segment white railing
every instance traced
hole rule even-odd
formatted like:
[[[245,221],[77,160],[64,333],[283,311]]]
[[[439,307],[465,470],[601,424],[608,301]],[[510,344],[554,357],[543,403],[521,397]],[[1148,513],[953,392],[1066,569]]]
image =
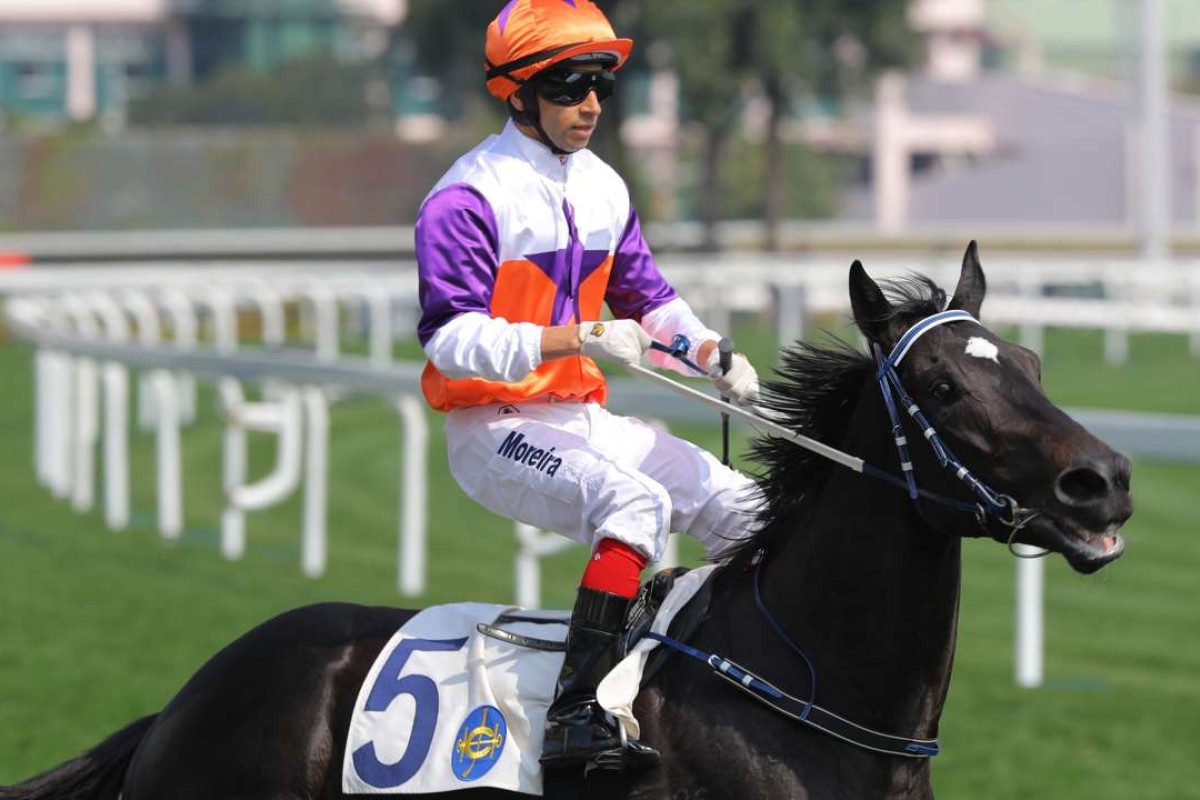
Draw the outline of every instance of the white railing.
[[[268,282],[164,277],[154,289],[150,283],[43,295],[19,294],[6,303],[9,330],[36,343],[35,468],[39,480],[80,512],[93,508],[96,468],[92,456],[100,436],[98,411],[104,408],[104,512],[107,526],[121,530],[129,523],[128,437],[128,369],[141,370],[138,421],[155,432],[158,529],[165,539],[176,539],[184,530],[181,428],[194,416],[194,380],[199,375],[217,381],[220,412],[224,422],[222,476],[226,504],[221,516],[221,551],[228,559],[241,559],[246,549],[245,514],[279,504],[303,486],[302,570],[313,578],[325,572],[328,435],[328,403],[349,393],[390,397],[404,431],[401,482],[399,589],[410,596],[424,592],[428,432],[423,403],[416,398],[420,365],[391,363],[394,305],[410,301],[415,293],[404,281],[298,275],[294,272]],[[340,357],[339,306],[364,304],[371,354],[370,359]],[[315,319],[311,352],[282,351],[284,303],[310,302]],[[267,478],[247,485],[247,431],[267,431],[278,438],[277,463]],[[242,349],[237,335],[240,312],[257,313],[266,349]],[[197,347],[197,332],[205,321],[211,328],[212,347]],[[262,401],[247,401],[243,382],[262,384]],[[170,318],[174,340],[164,338],[161,318]],[[130,343],[135,328],[139,344]]]
[[[1126,362],[1131,332],[1175,333],[1189,336],[1191,355],[1200,359],[1200,262],[1180,260],[1151,265],[1135,261],[1014,260],[1005,259],[986,262],[989,291],[982,313],[987,324],[1018,327],[1021,344],[1041,353],[1046,328],[1087,329],[1105,331],[1104,357],[1113,364]],[[787,256],[731,254],[718,257],[667,257],[659,263],[672,282],[713,327],[726,330],[731,312],[775,312],[775,333],[779,342],[797,341],[814,316],[848,312],[847,263]],[[893,278],[915,273],[926,274],[945,287],[955,286],[959,268],[952,257],[934,262],[880,258],[876,263],[867,258],[865,265],[874,278]]]
[[[986,260],[990,296],[983,310],[988,323],[1019,328],[1020,342],[1040,352],[1046,328],[1091,329],[1105,331],[1104,357],[1114,364],[1128,359],[1128,336],[1134,332],[1162,332],[1188,335],[1192,354],[1200,359],[1200,261],[1179,260],[1152,265],[1133,260],[1005,259]],[[269,295],[274,290],[303,295],[301,327],[325,358],[336,345],[336,334],[327,321],[333,316],[322,286],[333,286],[344,306],[375,308],[390,294],[393,299],[392,329],[415,326],[417,278],[412,262],[383,265],[378,262],[312,265],[299,272],[293,262],[181,262],[127,266],[33,268],[0,274],[0,293],[81,291],[87,289],[149,289],[163,294],[173,286],[194,284],[199,276],[220,286],[232,282],[242,286],[242,301],[260,305],[266,342],[278,336],[278,301]],[[776,337],[783,343],[798,339],[813,316],[845,312],[848,308],[847,277],[849,262],[793,254],[775,255],[732,253],[715,256],[666,255],[658,261],[664,272],[714,328],[727,329],[731,312],[774,313]],[[866,258],[866,266],[874,277],[895,277],[915,272],[928,275],[944,286],[953,286],[959,270],[955,257],[936,259]],[[392,336],[382,325],[369,331],[370,353],[381,363]],[[325,282],[313,283],[312,274],[323,274]],[[182,345],[187,331],[176,332],[176,340]],[[383,318],[378,312],[367,311],[372,320]]]
[[[424,404],[418,397],[421,364],[391,362],[394,334],[415,328],[416,282],[410,267],[387,273],[337,268],[304,269],[255,263],[251,279],[243,267],[152,266],[121,269],[36,269],[0,275],[9,331],[36,344],[35,469],[39,482],[83,512],[94,505],[95,445],[102,440],[105,523],[114,530],[129,524],[128,423],[130,416],[129,370],[139,371],[138,422],[156,434],[158,529],[168,540],[182,534],[184,513],[180,428],[195,418],[195,378],[215,380],[224,424],[221,474],[227,502],[221,514],[221,551],[228,558],[239,559],[246,550],[245,514],[273,505],[304,487],[301,570],[314,578],[326,570],[328,402],[351,393],[385,397],[395,406],[402,432],[398,565],[398,589],[409,596],[422,593],[426,580],[427,460],[428,434]],[[1130,331],[1164,331],[1190,335],[1193,353],[1200,355],[1200,264],[1178,263],[1152,268],[1115,264],[1006,262],[989,267],[991,290],[984,314],[990,323],[1017,325],[1026,344],[1038,347],[1045,326],[1085,327],[1106,330],[1106,355],[1115,361],[1128,356],[1123,338]],[[663,263],[664,269],[716,328],[729,328],[721,313],[774,308],[780,341],[797,339],[810,314],[845,310],[845,265],[733,256],[718,262]],[[1130,453],[1194,459],[1200,452],[1200,422],[1160,415],[1078,414],[1098,434]],[[1042,667],[1041,562],[1019,561],[1017,680],[1023,685],[1039,685]],[[572,545],[568,540],[518,525],[517,602],[531,607],[540,604],[540,559]],[[692,422],[710,419],[711,413],[680,404],[658,388],[625,382],[609,399],[614,411]],[[272,432],[279,440],[277,463],[266,479],[246,483],[246,433],[251,430]],[[369,345],[369,358],[341,356],[342,310],[361,317]],[[958,268],[891,262],[867,266],[877,278],[919,271],[952,286]],[[284,305],[296,303],[309,330],[307,351],[285,350]],[[239,314],[257,315],[263,348],[244,348],[238,337]],[[1052,288],[1089,287],[1095,298],[1054,297]],[[245,383],[263,386],[261,401],[247,401]],[[212,346],[198,344],[205,326]],[[664,564],[675,562],[673,539]]]

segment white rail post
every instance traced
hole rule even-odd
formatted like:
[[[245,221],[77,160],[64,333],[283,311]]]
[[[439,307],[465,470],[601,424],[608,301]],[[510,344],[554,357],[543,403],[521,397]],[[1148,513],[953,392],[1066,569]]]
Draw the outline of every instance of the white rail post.
[[[128,430],[129,408],[128,369],[120,362],[108,361],[102,365],[102,377],[104,389],[104,459],[105,521],[110,530],[124,530],[128,525],[130,512],[128,450]],[[107,338],[117,342],[128,342],[131,336],[127,318],[118,303],[107,294],[96,292],[90,299],[102,321]]]
[[[1120,325],[1115,320],[1105,329],[1104,346],[1104,356],[1107,363],[1117,366],[1127,363],[1129,352],[1129,332],[1127,328]]]
[[[220,534],[221,552],[226,559],[235,560],[241,557],[245,550],[245,512],[230,500],[234,489],[245,484],[247,465],[247,432],[237,419],[236,415],[245,403],[245,396],[239,381],[229,377],[218,380],[218,398],[220,415],[224,421],[222,452],[222,487],[227,499],[221,515]]]
[[[328,433],[329,421],[328,402],[321,387],[310,386],[303,389],[306,423],[306,464],[302,553],[302,570],[307,577],[316,578],[324,574],[327,562],[327,533]]]
[[[400,506],[398,583],[399,591],[406,596],[416,596],[425,592],[426,582],[428,494],[427,475],[428,423],[423,402],[412,395],[400,395],[396,400],[396,406],[402,425]]]
[[[235,499],[245,483],[247,468],[247,444],[246,427],[240,419],[247,406],[241,384],[231,378],[221,378],[218,382],[218,391],[225,417],[225,428],[223,436],[222,481],[226,496],[226,504],[221,517],[221,548],[223,556],[231,561],[241,558],[245,548],[245,512],[247,508]],[[214,346],[219,353],[228,354],[237,351],[237,318],[235,300],[222,287],[211,287],[200,294],[199,301],[210,313]]]
[[[1044,355],[1044,329],[1041,323],[1031,320],[1027,320],[1021,323],[1019,331],[1019,340],[1022,345],[1036,353],[1040,356]],[[1022,272],[1018,280],[1020,296],[1028,298],[1031,302],[1037,302],[1043,296],[1043,286],[1041,280],[1035,272]]]
[[[75,359],[74,427],[71,488],[71,505],[78,512],[90,511],[94,504],[95,475],[94,454],[99,434],[98,405],[98,369],[95,361],[89,358],[80,357]],[[76,332],[83,337],[94,340],[100,338],[100,329],[88,305],[78,296],[67,296],[64,300],[64,306],[72,320]]]
[[[260,320],[263,345],[270,350],[279,350],[286,344],[286,319],[283,296],[276,288],[262,278],[252,280],[247,296],[258,310]],[[265,400],[276,400],[281,391],[288,391],[286,386],[281,387],[277,381],[266,380],[261,384],[262,396]]]
[[[39,347],[36,356],[36,377],[35,466],[37,476],[42,485],[53,491],[60,498],[66,495],[69,479],[63,478],[70,457],[65,451],[70,445],[63,442],[69,430],[71,381],[69,356],[47,347]],[[68,333],[69,326],[59,305],[49,298],[39,298],[32,301],[45,324],[56,333]]]
[[[1017,597],[1016,612],[1015,673],[1016,683],[1023,688],[1037,688],[1042,685],[1044,677],[1044,639],[1043,616],[1044,559],[1028,557],[1043,552],[1038,548],[1017,543],[1014,547],[1019,555],[1027,557],[1016,559],[1016,591]]]
[[[514,525],[514,532],[518,541],[518,551],[514,561],[515,599],[516,604],[525,608],[535,609],[541,607],[541,559],[579,545],[579,543],[554,533],[544,533],[538,528],[517,521]]]
[[[1191,309],[1190,315],[1194,326],[1189,338],[1189,349],[1193,358],[1200,358],[1200,267],[1194,265],[1189,271],[1189,298]],[[1196,200],[1197,212],[1200,215],[1200,195]],[[1200,134],[1198,134],[1198,143],[1200,143]],[[1197,168],[1200,170],[1200,163]]]
[[[162,341],[161,324],[156,306],[144,292],[128,288],[122,295],[123,305],[133,317],[137,326],[137,338],[140,343],[149,346],[156,346]],[[156,429],[157,422],[156,399],[156,391],[153,385],[153,373],[143,373],[138,379],[138,409],[137,416],[139,428],[147,431]]]
[[[338,309],[337,295],[325,282],[313,279],[307,283],[301,293],[303,297],[312,308],[315,319],[315,349],[318,360],[329,362],[336,359],[339,352]]]
[[[238,348],[237,313],[234,299],[225,289],[218,287],[212,287],[203,293],[202,300],[210,309],[213,327],[214,345],[219,354],[227,354],[235,352]]]
[[[161,301],[170,323],[173,344],[178,348],[185,351],[193,351],[197,347],[199,327],[193,303],[183,291],[177,288],[169,288],[162,292]],[[196,416],[196,377],[183,370],[176,372],[175,378],[177,385],[181,421],[186,424],[194,423]]]
[[[777,282],[774,287],[777,300],[777,323],[776,328],[777,342],[780,347],[791,345],[795,341],[803,338],[805,324],[808,316],[806,304],[806,289],[802,283],[788,282]]]
[[[253,281],[247,295],[258,309],[260,320],[262,341],[265,346],[272,349],[281,348],[286,342],[285,313],[282,295],[268,282],[260,278]]]
[[[391,363],[393,358],[393,326],[391,308],[391,295],[387,287],[364,281],[359,291],[367,303],[369,332],[369,353],[371,364],[385,366]]]
[[[160,369],[152,372],[157,422],[157,467],[158,521],[160,533],[164,539],[173,541],[178,539],[183,529],[183,501],[179,406],[175,383],[169,371]]]
[[[227,410],[226,424],[250,430],[273,433],[278,436],[277,460],[274,468],[267,476],[255,484],[232,486],[227,492],[227,502],[243,512],[265,509],[286,499],[299,485],[302,466],[302,430],[303,424],[300,392],[294,387],[281,388],[278,402],[244,403]],[[235,561],[244,554],[244,539],[240,542],[223,540],[222,551],[225,557]]]
[[[50,432],[52,436],[51,452],[52,474],[51,488],[58,499],[65,499],[70,496],[72,481],[72,462],[74,451],[74,395],[78,389],[73,359],[67,351],[55,351],[53,357],[53,390],[51,394],[53,411]],[[51,325],[60,333],[70,333],[70,324],[60,301],[51,305]]]

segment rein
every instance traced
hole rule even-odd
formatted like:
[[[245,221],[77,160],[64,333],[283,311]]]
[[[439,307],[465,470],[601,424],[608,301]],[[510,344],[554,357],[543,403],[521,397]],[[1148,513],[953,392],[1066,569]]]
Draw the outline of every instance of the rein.
[[[967,311],[950,310],[932,314],[909,328],[885,359],[878,344],[871,343],[877,368],[876,377],[888,414],[903,477],[867,463],[859,458],[792,431],[762,415],[702,393],[638,365],[630,366],[631,371],[746,421],[763,433],[783,438],[847,468],[881,480],[906,491],[922,518],[921,498],[973,515],[982,528],[990,518],[1011,529],[1009,548],[1017,533],[1041,512],[1019,506],[1013,497],[997,492],[980,480],[953,454],[903,386],[896,369],[916,341],[927,332],[945,323],[978,321]],[[807,700],[797,699],[733,661],[715,653],[708,653],[665,635],[649,631],[646,636],[707,665],[715,674],[779,713],[863,749],[910,758],[929,758],[941,752],[937,740],[897,736],[866,728],[816,705],[817,674],[812,662],[779,625],[763,601],[760,588],[764,550],[754,556],[754,600],[759,611],[781,642],[804,661],[810,676],[811,690]],[[919,488],[900,419],[897,404],[904,407],[932,449],[940,467],[950,470],[978,498],[976,503],[965,502]],[[688,343],[677,336],[670,346],[654,342],[653,349],[673,355],[698,372],[704,372],[686,359]]]
[[[886,358],[877,344],[871,343],[878,368],[876,378],[888,412],[903,476],[867,463],[862,459],[790,430],[757,412],[705,394],[639,365],[627,367],[634,373],[747,422],[762,433],[784,439],[854,471],[870,476],[907,491],[919,514],[924,517],[920,504],[921,498],[973,515],[980,527],[984,527],[989,517],[1010,529],[1010,546],[1017,533],[1038,515],[1039,511],[1022,507],[1010,496],[994,491],[975,476],[949,449],[904,388],[896,369],[916,341],[927,332],[943,324],[963,321],[979,323],[970,313],[958,309],[935,313],[913,325],[901,338]],[[897,399],[921,430],[942,468],[951,470],[979,500],[975,503],[965,502],[920,488],[917,484],[908,446],[897,411]],[[708,374],[685,357],[689,347],[686,338],[677,335],[670,346],[657,342],[652,343],[651,349],[674,356],[698,373]]]
[[[715,653],[708,653],[665,635],[650,631],[644,637],[655,640],[709,666],[713,673],[778,713],[860,748],[889,755],[920,759],[929,758],[939,754],[940,746],[937,740],[906,737],[880,732],[855,723],[816,704],[817,674],[811,661],[786,633],[767,609],[761,597],[761,569],[765,553],[761,551],[755,556],[754,597],[757,607],[778,638],[803,660],[809,672],[811,688],[808,700],[796,698],[733,661]]]

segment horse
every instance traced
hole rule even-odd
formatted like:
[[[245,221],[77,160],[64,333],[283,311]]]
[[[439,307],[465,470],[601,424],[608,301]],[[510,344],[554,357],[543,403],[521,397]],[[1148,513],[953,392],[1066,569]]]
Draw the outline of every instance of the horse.
[[[977,320],[987,286],[974,241],[970,243],[952,299],[931,280],[917,275],[879,285],[856,260],[848,275],[853,318],[872,353],[840,341],[822,346],[800,342],[784,349],[772,380],[764,382],[762,413],[790,430],[839,447],[873,468],[845,470],[777,435],[760,436],[751,445],[762,500],[752,534],[714,569],[708,609],[687,639],[687,646],[741,666],[713,681],[711,664],[673,652],[646,681],[635,704],[642,739],[663,753],[660,767],[638,774],[547,775],[545,796],[613,798],[931,798],[930,760],[951,675],[957,627],[963,538],[1028,544],[1062,555],[1078,573],[1092,573],[1123,554],[1121,526],[1132,513],[1129,463],[1054,405],[1042,391],[1036,354],[1000,339]],[[415,611],[327,602],[286,612],[243,635],[204,664],[161,712],[135,721],[87,753],[0,794],[10,800],[49,798],[275,798],[297,800],[339,799],[347,728],[360,685],[385,642]],[[793,700],[791,712],[746,697],[756,681]],[[820,709],[846,724],[832,735],[811,723]],[[912,415],[897,418],[893,390]],[[495,790],[476,790],[480,796],[510,796]]]

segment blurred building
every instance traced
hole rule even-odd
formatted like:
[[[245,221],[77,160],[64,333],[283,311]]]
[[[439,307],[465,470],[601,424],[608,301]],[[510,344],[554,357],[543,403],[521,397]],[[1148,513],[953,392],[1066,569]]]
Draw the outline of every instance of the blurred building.
[[[1138,102],[1133,84],[1139,25],[1137,0],[913,0],[908,19],[925,44],[924,63],[910,74],[884,76],[871,106],[831,131],[800,123],[796,135],[820,147],[848,152],[864,160],[866,181],[845,193],[842,219],[874,223],[884,231],[949,224],[1003,224],[1015,226],[1132,226],[1140,216],[1141,165],[1138,148]],[[1178,225],[1200,225],[1200,101],[1179,93],[1172,97],[1168,113],[1171,220]],[[1176,88],[1200,87],[1200,19],[1194,0],[1167,0],[1167,51]]]
[[[231,64],[264,71],[300,56],[322,51],[349,60],[367,58],[386,48],[389,30],[403,20],[406,0],[118,0],[0,0],[0,115],[58,122],[122,116],[128,101],[166,83],[183,84],[206,78]]]
[[[1051,71],[1079,73],[1119,80],[1128,79],[1135,66],[1139,0],[988,0],[986,7],[986,29],[993,40],[1002,45],[987,55],[1023,72]],[[1164,0],[1165,32],[1169,67],[1173,83],[1178,87],[1200,87],[1200,14],[1195,0]]]

